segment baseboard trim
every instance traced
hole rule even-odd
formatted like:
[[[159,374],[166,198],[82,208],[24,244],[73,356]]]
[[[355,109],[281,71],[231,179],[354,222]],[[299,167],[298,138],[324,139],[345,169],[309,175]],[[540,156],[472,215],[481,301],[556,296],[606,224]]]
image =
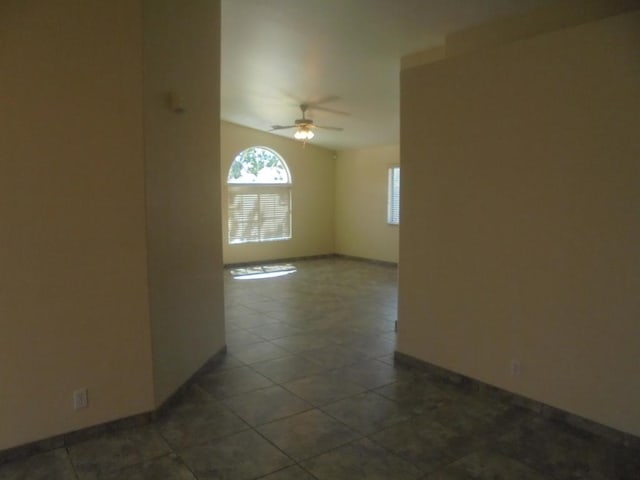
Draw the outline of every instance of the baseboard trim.
[[[343,258],[349,260],[362,262],[372,264],[389,267],[396,268],[398,267],[398,263],[394,262],[368,258],[343,254],[334,254],[335,257],[339,258]]]
[[[146,412],[134,415],[91,426],[40,440],[21,445],[0,451],[0,465],[9,461],[60,448],[68,447],[80,442],[91,439],[108,432],[123,430],[148,424],[152,421],[152,412]]]
[[[285,262],[291,262],[313,260],[318,260],[335,258],[339,255],[331,253],[333,254],[324,254],[308,256],[287,257],[276,259],[259,260],[243,262],[230,263],[224,264],[224,269],[238,268],[252,266],[263,265],[267,265]]]
[[[152,419],[156,419],[176,404],[204,372],[214,369],[223,359],[227,352],[227,348],[226,344],[213,355],[194,373],[171,395],[158,406],[152,413]]]
[[[563,423],[623,446],[640,449],[640,437],[610,427],[569,412],[483,382],[479,380],[457,373],[403,353],[396,351],[394,355],[395,362],[424,371],[441,381],[455,384],[471,392],[479,392],[485,395],[528,409],[544,418]]]
[[[277,259],[259,260],[246,262],[230,263],[223,265],[227,269],[261,265],[266,265],[285,262],[308,261],[328,259],[336,259],[338,258],[355,261],[397,268],[398,264],[397,262],[393,262],[348,255],[336,253],[326,254],[307,256],[293,257],[289,257]]]
[[[7,462],[32,455],[45,452],[59,448],[65,448],[86,440],[92,439],[105,433],[119,431],[142,426],[152,423],[159,416],[166,412],[189,388],[203,372],[214,368],[224,358],[227,349],[225,345],[212,356],[169,397],[154,410],[114,420],[32,442],[0,451],[0,465]]]

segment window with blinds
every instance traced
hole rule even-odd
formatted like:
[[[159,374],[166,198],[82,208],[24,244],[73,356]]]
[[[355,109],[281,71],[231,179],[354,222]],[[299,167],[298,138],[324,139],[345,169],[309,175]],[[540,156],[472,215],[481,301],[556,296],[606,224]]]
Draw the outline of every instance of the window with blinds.
[[[291,193],[289,187],[243,187],[236,186],[229,187],[228,222],[229,240],[230,244],[253,242],[260,242],[276,240],[285,240],[291,238]]]
[[[231,165],[227,179],[228,191],[228,243],[233,244],[284,240],[291,239],[291,178],[287,165],[277,153],[264,147],[251,147],[238,154]]]
[[[397,167],[390,167],[388,173],[388,203],[387,222],[390,224],[399,225],[400,215],[400,167],[396,166]]]

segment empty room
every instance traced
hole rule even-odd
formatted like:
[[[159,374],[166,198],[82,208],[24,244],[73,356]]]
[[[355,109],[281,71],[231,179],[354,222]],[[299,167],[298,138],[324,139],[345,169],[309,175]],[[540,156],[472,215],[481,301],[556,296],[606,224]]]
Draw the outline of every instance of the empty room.
[[[3,0],[0,9],[0,479],[124,480],[295,479],[637,479],[640,471],[640,163],[640,6],[636,0],[320,0],[313,2],[283,0]]]

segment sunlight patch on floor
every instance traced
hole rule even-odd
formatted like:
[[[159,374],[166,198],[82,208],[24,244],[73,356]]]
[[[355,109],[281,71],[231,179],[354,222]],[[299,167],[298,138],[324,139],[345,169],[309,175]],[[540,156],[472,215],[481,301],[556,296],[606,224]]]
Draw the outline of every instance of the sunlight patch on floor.
[[[278,264],[274,265],[254,266],[231,269],[230,272],[234,279],[243,280],[263,279],[283,276],[291,274],[297,271],[296,267],[290,264]]]

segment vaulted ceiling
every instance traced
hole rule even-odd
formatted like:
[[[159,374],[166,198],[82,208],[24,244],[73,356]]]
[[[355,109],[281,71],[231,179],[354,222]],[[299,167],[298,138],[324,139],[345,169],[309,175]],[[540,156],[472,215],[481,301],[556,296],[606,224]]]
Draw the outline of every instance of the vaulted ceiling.
[[[442,44],[446,35],[497,17],[523,13],[537,6],[549,4],[552,0],[222,0],[222,69],[221,116],[223,120],[265,131],[273,125],[290,125],[300,116],[299,103],[311,104],[308,115],[316,124],[343,127],[343,131],[318,130],[312,142],[331,149],[361,148],[369,146],[395,144],[399,142],[400,57]],[[292,138],[294,129],[273,132]]]

